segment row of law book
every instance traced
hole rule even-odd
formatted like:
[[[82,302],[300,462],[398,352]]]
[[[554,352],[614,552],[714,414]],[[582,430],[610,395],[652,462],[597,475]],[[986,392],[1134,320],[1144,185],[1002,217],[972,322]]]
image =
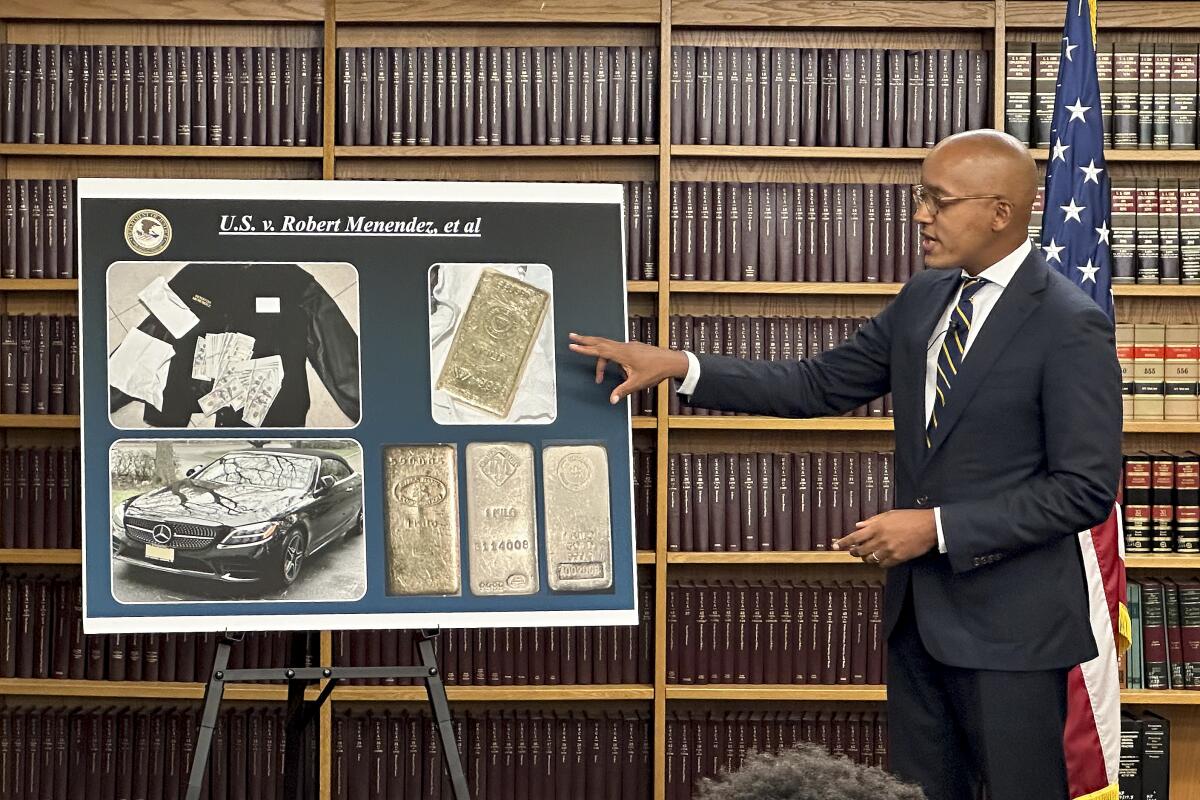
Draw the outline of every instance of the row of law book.
[[[1112,282],[1116,284],[1200,284],[1200,180],[1156,178],[1118,179],[1111,181],[1111,226]]]
[[[59,144],[318,146],[322,143],[323,51],[321,47],[13,44],[3,46],[0,135],[4,143]]]
[[[659,184],[655,181],[629,181],[623,183],[626,239],[626,279],[631,280],[657,280],[658,206],[657,190]]]
[[[658,346],[657,320],[654,316],[630,315],[628,319],[629,328],[628,341],[637,342]],[[629,395],[632,416],[655,416],[657,408],[657,394],[656,387],[649,387]]]
[[[982,49],[935,49],[915,50],[856,48],[672,46],[670,67],[671,137],[672,144],[858,147],[930,147],[950,134],[987,126],[989,99],[989,54]]]
[[[1125,418],[1155,420],[1197,420],[1200,415],[1200,325],[1179,323],[1138,323],[1117,323],[1115,332],[1118,360],[1121,367],[1123,411]]]
[[[777,581],[699,581],[671,582],[667,591],[667,682],[685,685],[737,684],[876,685],[885,683],[886,646],[882,625],[883,583],[877,582],[796,583]]]
[[[220,637],[217,633],[188,633],[84,634],[82,624],[82,593],[79,579],[32,575],[7,574],[0,582],[0,678],[19,678],[126,681],[207,682]],[[315,665],[319,662],[319,635],[312,632],[247,632],[244,640],[231,646],[229,668],[260,668]],[[303,651],[303,664],[291,664],[293,646]]]
[[[657,142],[658,112],[658,47],[648,45],[350,47],[338,49],[337,138],[338,145],[408,146],[653,144]]]
[[[1100,42],[1095,55],[1101,107],[1084,111],[1086,122],[1102,122],[1105,146],[1116,150],[1189,150],[1197,147],[1198,45],[1194,42]],[[1009,42],[1006,53],[1005,130],[1026,144],[1042,148],[1051,146],[1051,129],[1058,76],[1061,42],[1047,43]]]
[[[651,796],[653,735],[651,722],[645,711],[596,709],[586,711],[474,709],[453,714],[452,724],[471,800],[541,800],[545,798],[573,798],[577,800],[644,800]],[[334,710],[331,774],[333,800],[439,800],[450,795],[441,753],[441,741],[426,709],[380,708],[363,711]]]
[[[26,549],[79,549],[82,545],[80,452],[78,445],[69,447],[48,447],[32,446],[0,449],[0,547]]]
[[[647,449],[635,446],[633,453],[633,477],[635,546],[638,551],[654,550],[656,541],[657,501],[656,487],[657,469],[655,453],[652,449]]]
[[[1127,580],[1127,595],[1132,634],[1131,646],[1123,658],[1125,686],[1131,689],[1168,690],[1200,690],[1200,580],[1194,577],[1175,579],[1165,577],[1145,578]]]
[[[690,351],[700,355],[724,355],[753,360],[788,361],[814,357],[835,348],[852,337],[868,320],[864,317],[779,317],[719,315],[672,315],[668,321],[668,342],[670,348]],[[892,417],[891,395],[887,394],[849,412],[848,416],[867,417]],[[669,394],[670,414],[699,415],[734,415],[734,413],[684,405],[675,391]]]
[[[830,551],[833,541],[854,530],[857,522],[892,509],[895,501],[894,454],[890,452],[750,452],[670,453],[667,461],[667,548],[671,551],[696,552],[777,551]]]
[[[0,277],[28,279],[47,278],[76,278],[74,247],[74,181],[65,179],[0,179]]]
[[[648,586],[639,589],[639,626],[541,627],[442,630],[436,642],[437,660],[442,677],[446,685],[513,686],[620,684],[649,684],[653,682],[653,592]],[[390,630],[338,631],[333,634],[333,662],[335,666],[381,666],[419,664],[413,631]],[[349,679],[344,683],[378,685],[422,685],[423,680],[403,678]]]
[[[1127,553],[1200,553],[1200,454],[1187,451],[1180,453],[1158,452],[1137,452],[1124,455],[1119,500],[1122,505],[1124,538]]]
[[[20,705],[0,707],[0,795],[7,800],[129,800],[136,798],[183,800],[187,795],[192,759],[198,744],[200,713],[198,707],[154,706],[55,707]],[[228,703],[221,709],[213,730],[209,760],[199,795],[200,800],[285,800],[284,767],[286,760],[286,712],[282,705],[236,706]],[[314,725],[303,742],[302,764],[314,770],[319,749]],[[317,800],[316,782],[300,781],[303,800]]]
[[[918,226],[912,220],[912,187],[907,184],[732,182],[677,181],[670,186],[670,278],[678,280],[813,282],[903,282],[924,267]]]
[[[665,735],[666,800],[689,800],[696,783],[705,778],[714,779],[722,774],[739,771],[749,757],[762,753],[780,754],[802,743],[813,744],[825,749],[834,757],[843,757],[857,764],[885,769],[889,767],[887,720],[886,712],[831,709],[746,711],[668,711]]]
[[[1139,714],[1127,711],[1121,712],[1120,751],[1118,768],[1119,800],[1168,800],[1170,787],[1171,738],[1169,719],[1148,710],[1142,710]]]
[[[74,314],[9,314],[0,315],[0,414],[79,414],[79,333],[78,316]]]

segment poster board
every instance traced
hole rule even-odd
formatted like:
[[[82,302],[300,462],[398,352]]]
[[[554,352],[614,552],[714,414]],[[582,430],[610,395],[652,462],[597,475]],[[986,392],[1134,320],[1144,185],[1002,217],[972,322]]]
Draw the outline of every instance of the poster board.
[[[84,622],[86,632],[637,624],[629,404],[609,405],[607,389],[594,384],[594,362],[568,350],[569,330],[624,340],[627,324],[622,196],[620,185],[423,182],[80,179],[78,186]]]

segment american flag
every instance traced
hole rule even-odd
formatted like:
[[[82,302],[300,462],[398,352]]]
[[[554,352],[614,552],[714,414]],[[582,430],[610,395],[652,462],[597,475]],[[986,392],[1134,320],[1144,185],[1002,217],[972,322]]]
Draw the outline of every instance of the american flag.
[[[1044,196],[1041,246],[1049,264],[1074,282],[1114,320],[1111,286],[1110,185],[1103,150],[1102,112],[1096,64],[1096,0],[1067,0]],[[1120,749],[1120,699],[1118,658],[1129,642],[1130,626],[1125,603],[1125,572],[1120,510],[1116,505],[1106,522],[1078,535],[1088,585],[1091,627],[1100,652],[1096,658],[1073,669],[1068,676],[1068,713],[1063,739],[1071,798],[1102,800],[1117,798]]]
[[[1112,319],[1110,221],[1110,183],[1103,152],[1102,111],[1096,65],[1095,30],[1095,0],[1068,0],[1051,132],[1051,146],[1047,169],[1041,246],[1049,264],[1082,287]]]

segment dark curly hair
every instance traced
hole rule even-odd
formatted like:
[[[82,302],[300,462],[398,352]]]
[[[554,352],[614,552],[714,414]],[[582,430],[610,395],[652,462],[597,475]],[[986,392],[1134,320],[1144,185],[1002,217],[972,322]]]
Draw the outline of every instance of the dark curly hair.
[[[698,800],[926,800],[923,791],[916,786],[905,784],[878,768],[860,766],[844,758],[831,756],[825,749],[809,744],[804,744],[778,755],[760,754],[749,757],[740,771],[722,776],[717,780],[705,779],[699,787]]]

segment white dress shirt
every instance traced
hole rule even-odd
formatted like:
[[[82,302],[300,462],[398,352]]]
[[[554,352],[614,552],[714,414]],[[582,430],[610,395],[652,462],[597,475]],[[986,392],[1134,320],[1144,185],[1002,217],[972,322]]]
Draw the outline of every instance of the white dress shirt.
[[[988,280],[972,297],[972,323],[964,348],[964,360],[991,310],[1018,269],[1032,251],[1032,243],[1027,239],[1011,253],[981,272],[978,277]],[[932,413],[937,383],[937,361],[941,343],[947,334],[950,317],[958,303],[961,292],[961,286],[940,317],[927,346],[925,392],[925,413],[926,427]],[[678,389],[679,394],[691,395],[700,377],[700,363],[692,352],[684,351],[689,363],[688,370]],[[946,553],[947,549],[941,523],[939,507],[934,509],[939,552]],[[962,277],[971,277],[964,269]]]

